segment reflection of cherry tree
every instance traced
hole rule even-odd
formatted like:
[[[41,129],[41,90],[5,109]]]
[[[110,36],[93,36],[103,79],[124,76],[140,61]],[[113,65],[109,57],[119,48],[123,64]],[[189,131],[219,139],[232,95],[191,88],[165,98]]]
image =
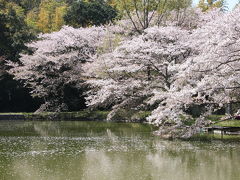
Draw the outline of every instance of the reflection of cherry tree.
[[[28,47],[34,52],[30,54],[22,54],[18,64],[9,63],[13,67],[9,72],[15,76],[15,79],[24,81],[25,86],[29,87],[33,90],[31,92],[33,96],[44,98],[45,104],[39,109],[43,110],[54,111],[68,109],[64,103],[64,90],[66,86],[75,86],[81,84],[82,81],[80,73],[82,72],[82,64],[94,57],[98,46],[104,36],[104,31],[101,27],[97,28],[84,28],[76,29],[69,27],[64,27],[61,31],[48,34],[40,35],[38,41],[28,44]]]

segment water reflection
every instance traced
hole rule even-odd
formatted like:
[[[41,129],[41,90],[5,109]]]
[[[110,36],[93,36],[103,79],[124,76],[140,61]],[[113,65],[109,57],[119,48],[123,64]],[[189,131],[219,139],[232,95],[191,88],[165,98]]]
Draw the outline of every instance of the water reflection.
[[[240,144],[236,143],[225,143],[216,141],[211,143],[201,142],[165,141],[151,135],[152,127],[146,125],[136,124],[96,123],[92,122],[0,122],[0,179],[13,180],[76,180],[82,179],[85,180],[160,180],[217,180],[226,179],[231,180],[240,179],[240,173],[238,169],[240,166]]]

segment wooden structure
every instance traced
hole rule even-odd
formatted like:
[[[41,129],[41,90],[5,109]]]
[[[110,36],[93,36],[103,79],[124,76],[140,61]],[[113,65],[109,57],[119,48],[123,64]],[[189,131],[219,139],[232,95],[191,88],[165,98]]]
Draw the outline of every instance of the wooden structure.
[[[214,131],[220,131],[221,135],[221,138],[223,138],[223,135],[226,134],[239,134],[240,136],[240,127],[227,127],[217,126],[213,126],[211,127],[206,127],[205,130],[209,133],[214,133]]]

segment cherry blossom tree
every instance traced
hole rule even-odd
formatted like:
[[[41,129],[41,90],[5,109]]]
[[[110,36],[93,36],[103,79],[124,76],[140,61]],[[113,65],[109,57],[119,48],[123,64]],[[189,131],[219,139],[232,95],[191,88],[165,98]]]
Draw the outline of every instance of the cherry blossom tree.
[[[240,54],[239,43],[240,35],[239,16],[240,8],[236,8],[233,12],[223,13],[216,18],[216,16],[210,21],[194,31],[189,36],[187,44],[191,45],[193,55],[188,58],[179,66],[179,70],[176,76],[176,80],[172,86],[170,91],[164,94],[159,92],[158,91],[152,99],[152,103],[163,98],[164,106],[161,105],[153,111],[151,116],[147,119],[151,122],[157,124],[163,124],[168,119],[173,120],[176,124],[181,125],[184,114],[188,119],[193,117],[187,117],[186,109],[193,104],[198,105],[205,105],[206,109],[194,125],[195,126],[195,130],[190,128],[191,132],[185,133],[189,136],[196,132],[196,128],[206,125],[207,122],[205,116],[219,108],[221,108],[225,104],[239,101],[239,83],[240,73],[239,75],[240,63],[239,58]]]
[[[168,92],[172,84],[175,80],[175,75],[179,66],[191,53],[191,48],[183,43],[188,34],[188,31],[175,27],[155,27],[146,29],[142,35],[134,37],[130,40],[123,41],[120,46],[116,48],[116,50],[111,53],[104,54],[99,57],[92,63],[85,66],[88,74],[95,78],[87,81],[91,86],[91,89],[87,98],[88,105],[92,107],[105,107],[114,106],[112,112],[109,116],[109,120],[120,109],[126,108],[139,110],[146,109],[148,99],[153,95],[155,91]]]
[[[86,65],[89,75],[95,78],[88,81],[92,88],[89,92],[88,101],[88,105],[92,107],[112,107],[113,111],[109,116],[109,120],[120,108],[143,110],[153,110],[151,116],[147,118],[149,122],[159,126],[188,127],[183,124],[187,121],[194,121],[193,117],[188,112],[189,108],[196,105],[205,107],[201,115],[190,128],[191,132],[187,131],[182,132],[183,136],[195,133],[197,129],[209,123],[204,117],[227,103],[238,101],[239,77],[239,17],[239,9],[226,13],[222,12],[217,9],[205,13],[199,12],[197,18],[198,24],[193,28],[178,27],[176,24],[170,24],[166,27],[154,27],[146,29],[143,34],[124,41],[117,49],[110,53],[101,55],[90,65]]]
[[[67,110],[67,107],[64,101],[65,94],[65,88],[68,86],[72,86],[80,88],[83,81],[81,77],[82,68],[82,64],[93,59],[96,54],[98,46],[100,45],[105,33],[104,29],[101,27],[84,28],[76,29],[65,26],[60,31],[49,34],[43,34],[39,36],[39,40],[26,45],[32,52],[28,54],[22,54],[19,63],[13,63],[9,62],[9,65],[13,67],[9,72],[14,75],[15,79],[23,81],[26,87],[32,88],[31,94],[44,99],[45,103],[40,107],[39,111],[60,111]]]

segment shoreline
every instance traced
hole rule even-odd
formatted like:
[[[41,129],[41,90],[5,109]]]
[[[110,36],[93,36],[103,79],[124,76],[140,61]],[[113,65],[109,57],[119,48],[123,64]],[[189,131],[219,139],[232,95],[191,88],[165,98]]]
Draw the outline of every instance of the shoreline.
[[[137,120],[115,119],[111,121],[106,120],[108,115],[110,111],[98,111],[82,110],[84,111],[68,112],[53,112],[31,113],[26,113],[22,112],[16,113],[0,113],[0,122],[3,121],[82,121],[109,122],[130,123],[142,123],[146,122],[146,121],[145,117],[141,117],[141,118]],[[184,139],[186,138],[176,138],[178,137],[173,138],[170,134],[171,134],[170,131],[164,135],[162,135],[158,134],[160,130],[153,131],[153,136],[158,136],[163,139],[166,139],[173,140],[171,139],[192,140],[208,141],[215,140],[240,141],[240,135],[228,135],[226,134],[223,136],[213,133],[215,134],[209,133],[200,133],[196,134],[191,137]],[[218,124],[224,126],[226,122],[220,122],[223,124]]]
[[[82,110],[84,111],[70,112],[53,112],[31,113],[20,112],[18,113],[0,113],[0,121],[9,120],[9,121],[14,120],[34,121],[46,121],[44,120],[51,121],[69,121],[73,120],[78,121],[104,121],[106,118],[109,112],[107,111],[96,111]]]
[[[32,112],[28,113],[24,112],[14,113],[8,112],[10,113],[0,113],[0,121],[8,120],[9,121],[13,120],[32,121],[82,121],[107,121],[107,117],[110,111],[101,111],[97,110],[93,111],[89,110],[81,110],[83,111],[69,112],[48,112],[34,113]],[[117,117],[110,121],[113,122],[136,122],[141,123],[145,122],[146,118],[145,116],[140,114],[136,119],[128,120],[127,119],[123,117],[121,118]]]

